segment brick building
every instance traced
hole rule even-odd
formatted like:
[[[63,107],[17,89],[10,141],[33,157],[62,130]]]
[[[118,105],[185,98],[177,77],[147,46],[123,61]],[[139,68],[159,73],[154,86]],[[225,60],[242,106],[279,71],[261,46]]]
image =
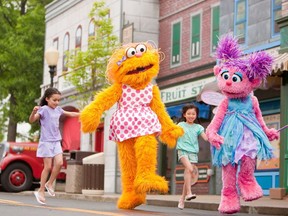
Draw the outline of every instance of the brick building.
[[[267,125],[276,128],[287,124],[287,115],[280,111],[280,99],[282,107],[287,107],[287,101],[284,96],[288,89],[284,87],[287,68],[287,49],[282,47],[287,47],[284,37],[287,36],[286,30],[285,11],[287,0],[280,1],[272,0],[257,1],[237,0],[181,1],[171,1],[160,1],[160,13],[159,22],[160,26],[159,37],[159,46],[166,55],[165,59],[161,64],[160,73],[156,81],[160,88],[162,98],[171,117],[177,119],[181,114],[181,107],[187,103],[196,103],[200,109],[201,124],[205,127],[209,124],[213,115],[210,111],[214,108],[197,101],[197,96],[205,84],[214,82],[213,67],[216,63],[213,53],[218,42],[217,37],[231,32],[238,38],[244,53],[248,55],[254,51],[265,50],[273,55],[275,59],[271,76],[267,78],[267,82],[257,89],[254,93],[259,99],[261,110]],[[210,150],[209,145],[200,139],[199,166],[201,173],[200,179],[193,189],[197,194],[213,193],[220,194],[221,186],[221,169],[213,168],[214,174],[210,179],[206,175],[207,168],[210,168]],[[275,148],[276,159],[266,162],[258,161],[255,174],[258,181],[264,190],[264,194],[268,195],[270,187],[279,187],[279,165],[280,146],[287,146],[287,138],[281,134],[282,144],[278,140],[271,143]],[[159,159],[162,163],[159,171],[170,180],[171,193],[181,194],[183,179],[183,166],[177,162],[175,150],[171,150],[161,147]],[[282,175],[287,177],[287,173],[283,167]],[[282,161],[286,163],[282,153]],[[282,33],[280,38],[280,28],[282,28]]]
[[[205,128],[211,119],[210,110],[210,106],[203,103],[196,102],[196,98],[205,84],[214,81],[213,68],[217,61],[213,56],[218,40],[219,30],[219,20],[220,4],[218,0],[210,0],[206,1],[200,0],[192,1],[178,0],[180,1],[166,0],[160,1],[160,13],[159,22],[160,26],[159,41],[159,46],[166,56],[160,67],[161,69],[156,81],[160,88],[162,100],[166,104],[167,110],[171,117],[176,119],[181,116],[181,109],[184,104],[194,102],[200,109],[201,123]],[[183,176],[183,166],[177,162],[175,149],[171,150],[161,146],[160,154],[162,158],[162,168],[161,173],[170,179],[171,193],[179,194],[182,192]],[[199,147],[200,147],[198,167],[202,174],[199,181],[193,188],[193,192],[200,194],[208,194],[210,181],[206,173],[208,168],[210,168],[210,148],[208,143],[200,140]]]

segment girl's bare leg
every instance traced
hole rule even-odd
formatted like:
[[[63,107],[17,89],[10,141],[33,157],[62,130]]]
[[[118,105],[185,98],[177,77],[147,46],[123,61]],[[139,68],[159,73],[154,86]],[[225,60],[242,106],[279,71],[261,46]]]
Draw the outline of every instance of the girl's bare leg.
[[[38,191],[39,194],[41,198],[43,198],[44,200],[40,200],[42,201],[44,201],[46,200],[44,199],[45,195],[45,184],[47,180],[49,174],[51,170],[52,162],[52,158],[43,158],[44,166],[43,170],[42,170],[40,182],[40,187]]]
[[[63,155],[61,154],[59,154],[54,157],[54,158],[52,171],[49,179],[46,184],[48,188],[53,188],[53,184],[57,177],[60,171],[63,164]]]
[[[193,166],[190,162],[187,157],[182,157],[180,160],[182,164],[183,164],[185,168],[184,173],[184,182],[182,194],[182,198],[185,199],[185,196],[188,195],[192,194],[191,189],[191,175],[193,172]]]

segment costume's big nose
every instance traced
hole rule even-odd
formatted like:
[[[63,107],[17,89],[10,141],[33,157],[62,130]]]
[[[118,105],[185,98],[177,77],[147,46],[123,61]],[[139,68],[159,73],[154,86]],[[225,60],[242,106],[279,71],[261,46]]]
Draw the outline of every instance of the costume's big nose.
[[[138,52],[134,55],[137,57],[141,57],[142,56],[142,52]]]
[[[226,83],[227,86],[231,86],[232,82],[231,80],[227,80]]]

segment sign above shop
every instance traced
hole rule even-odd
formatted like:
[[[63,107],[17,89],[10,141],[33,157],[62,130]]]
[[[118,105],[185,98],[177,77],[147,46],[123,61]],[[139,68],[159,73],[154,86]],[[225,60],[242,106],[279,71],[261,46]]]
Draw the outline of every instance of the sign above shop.
[[[215,81],[215,77],[214,76],[212,77],[206,78],[199,80],[186,83],[168,88],[164,89],[161,89],[161,98],[164,103],[167,103],[179,101],[187,99],[196,97],[200,92],[206,83],[209,83]]]

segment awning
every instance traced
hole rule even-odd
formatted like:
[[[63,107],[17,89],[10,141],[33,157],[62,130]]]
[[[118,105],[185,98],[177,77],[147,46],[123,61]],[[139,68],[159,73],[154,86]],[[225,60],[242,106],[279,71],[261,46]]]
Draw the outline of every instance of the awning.
[[[274,60],[274,62],[272,66],[272,75],[280,75],[284,72],[282,71],[288,71],[288,53],[282,53],[284,54],[279,54]]]
[[[210,106],[205,104],[202,104],[198,102],[194,101],[195,102],[191,102],[199,108],[199,116],[197,117],[205,119],[209,119],[210,111]],[[172,117],[176,117],[180,118],[182,115],[182,107],[186,104],[180,104],[182,105],[171,106],[166,108],[167,111],[171,118]]]

